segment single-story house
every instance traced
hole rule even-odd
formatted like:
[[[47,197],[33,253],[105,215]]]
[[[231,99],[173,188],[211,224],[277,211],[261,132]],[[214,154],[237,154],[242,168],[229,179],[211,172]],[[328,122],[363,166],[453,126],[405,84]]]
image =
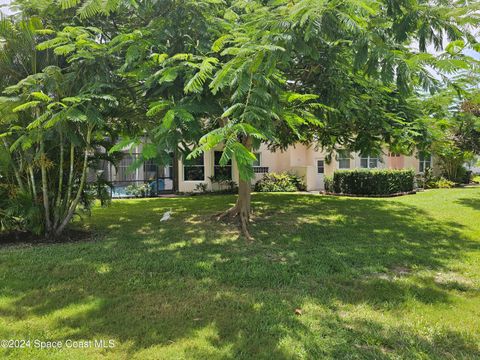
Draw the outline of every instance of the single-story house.
[[[436,168],[431,155],[419,152],[410,156],[390,153],[386,152],[380,156],[365,156],[358,153],[348,153],[344,151],[337,151],[330,162],[327,162],[327,154],[322,150],[300,144],[296,144],[283,151],[271,151],[263,144],[255,154],[257,158],[254,164],[255,177],[252,184],[259,180],[265,173],[276,172],[292,172],[304,177],[308,191],[323,190],[325,176],[333,175],[334,171],[340,169],[380,168],[391,169],[413,169],[418,173],[422,173],[427,168]],[[147,184],[153,193],[174,192],[194,192],[199,190],[201,186],[209,190],[217,190],[219,184],[212,180],[216,178],[230,179],[238,184],[239,175],[235,165],[220,166],[221,148],[216,151],[210,151],[195,159],[187,160],[180,158],[173,160],[169,166],[157,166],[152,160],[133,170],[131,166],[141,149],[136,147],[135,151],[126,151],[123,159],[116,167],[109,165],[102,171],[105,178],[113,183],[114,189],[112,195],[116,197],[128,196],[125,190],[127,186],[134,184]]]

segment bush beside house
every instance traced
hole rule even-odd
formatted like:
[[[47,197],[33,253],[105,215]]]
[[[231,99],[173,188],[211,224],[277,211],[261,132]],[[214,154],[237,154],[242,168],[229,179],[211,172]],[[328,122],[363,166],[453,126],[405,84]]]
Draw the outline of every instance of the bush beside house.
[[[258,181],[255,185],[255,192],[287,192],[306,191],[306,185],[304,179],[296,174],[287,172],[282,173],[269,173],[264,175],[262,179]]]
[[[453,188],[459,186],[466,185],[471,183],[475,183],[473,173],[462,167],[462,169],[458,171],[459,177],[455,179],[450,178],[444,173],[440,176],[435,176],[431,168],[427,168],[424,173],[418,174],[416,178],[417,187],[426,189],[445,188]]]
[[[373,196],[390,195],[401,193],[407,193],[413,191],[415,187],[415,172],[412,170],[360,170],[344,170],[336,171],[333,176],[325,178],[325,191],[340,194],[365,195]]]
[[[126,188],[126,194],[131,196],[140,198],[141,197],[146,197],[150,195],[151,190],[149,184],[131,184],[133,185],[128,185]]]

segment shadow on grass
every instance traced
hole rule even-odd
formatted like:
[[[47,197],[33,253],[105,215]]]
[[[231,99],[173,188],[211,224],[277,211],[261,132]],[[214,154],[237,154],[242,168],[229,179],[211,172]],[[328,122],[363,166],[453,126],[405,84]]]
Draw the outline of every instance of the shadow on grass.
[[[7,282],[1,289],[0,295],[14,299],[10,307],[0,308],[1,316],[16,321],[35,316],[48,317],[67,339],[115,338],[128,344],[130,356],[155,346],[179,347],[187,358],[291,358],[303,353],[309,358],[328,357],[334,358],[351,357],[370,358],[413,357],[420,352],[439,357],[449,354],[471,357],[478,355],[478,345],[464,335],[450,331],[431,337],[422,336],[413,330],[393,324],[387,328],[380,322],[343,316],[339,307],[361,305],[382,311],[399,310],[411,299],[426,304],[448,304],[451,300],[449,289],[432,281],[414,281],[410,279],[417,271],[448,271],[448,263],[468,251],[480,250],[479,243],[463,237],[458,222],[440,223],[419,208],[396,201],[381,199],[334,198],[304,195],[271,195],[254,195],[255,220],[251,229],[257,240],[248,247],[231,225],[210,221],[210,215],[227,207],[235,197],[225,196],[116,202],[112,208],[96,210],[89,226],[105,235],[103,242],[49,246],[17,253],[12,248],[13,264],[0,266]],[[173,219],[165,224],[159,221],[163,211],[173,209]],[[185,341],[194,338],[205,346],[181,345]],[[296,316],[293,309],[306,307],[304,316]]]
[[[462,205],[465,206],[472,208],[472,209],[480,211],[480,197],[476,197],[478,198],[462,198],[457,200],[457,203]]]

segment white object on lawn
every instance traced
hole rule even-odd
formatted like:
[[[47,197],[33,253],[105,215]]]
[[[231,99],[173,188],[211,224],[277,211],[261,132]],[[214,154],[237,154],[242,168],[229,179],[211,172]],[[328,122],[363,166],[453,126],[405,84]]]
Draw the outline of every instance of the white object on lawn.
[[[163,216],[160,221],[163,221],[161,222],[169,220],[171,217],[172,212],[171,209],[170,210],[164,213]]]

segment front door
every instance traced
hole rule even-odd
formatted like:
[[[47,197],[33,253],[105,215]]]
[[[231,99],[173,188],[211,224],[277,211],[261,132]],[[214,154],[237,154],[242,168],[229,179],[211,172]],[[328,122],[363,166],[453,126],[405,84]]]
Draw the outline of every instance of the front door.
[[[325,162],[324,158],[320,158],[315,160],[316,178],[316,189],[319,190],[324,190],[324,186],[325,166]]]

